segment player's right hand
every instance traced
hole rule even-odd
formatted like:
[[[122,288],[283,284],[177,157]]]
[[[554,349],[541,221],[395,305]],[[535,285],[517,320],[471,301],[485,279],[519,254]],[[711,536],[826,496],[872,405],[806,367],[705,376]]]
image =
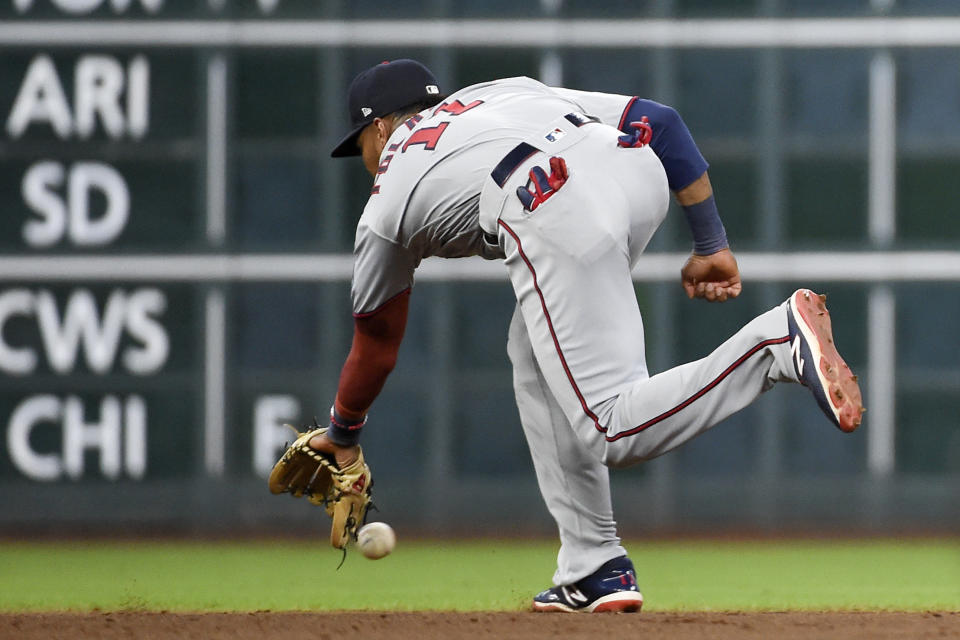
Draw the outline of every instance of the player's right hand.
[[[713,302],[722,302],[738,296],[742,289],[742,285],[736,260],[729,249],[723,249],[713,254],[707,255],[691,255],[681,271],[682,284],[689,298],[700,298]]]
[[[318,451],[332,455],[340,468],[346,468],[355,462],[360,454],[360,448],[357,444],[349,447],[341,447],[332,442],[325,432],[312,437],[309,441],[309,446]]]

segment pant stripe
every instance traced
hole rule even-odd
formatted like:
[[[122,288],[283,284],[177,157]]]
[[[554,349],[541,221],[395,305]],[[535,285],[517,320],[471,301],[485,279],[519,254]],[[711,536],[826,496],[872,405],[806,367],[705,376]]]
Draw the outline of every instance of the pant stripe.
[[[498,220],[498,224],[506,230],[516,243],[519,254],[526,265],[532,276],[534,287],[539,297],[544,316],[563,369],[584,412],[592,421],[598,431],[604,433],[608,430],[600,424],[598,418],[589,408],[569,368],[553,326],[552,320],[542,291],[539,286],[537,274],[535,269],[523,250],[521,242],[517,234],[502,220]]]
[[[606,441],[611,442],[639,433],[650,427],[671,417],[697,400],[713,389],[719,384],[738,367],[755,354],[768,346],[787,343],[790,339],[789,335],[778,338],[768,339],[756,345],[738,359],[708,384],[678,405],[667,411],[643,423],[628,430],[612,435],[605,436]]]

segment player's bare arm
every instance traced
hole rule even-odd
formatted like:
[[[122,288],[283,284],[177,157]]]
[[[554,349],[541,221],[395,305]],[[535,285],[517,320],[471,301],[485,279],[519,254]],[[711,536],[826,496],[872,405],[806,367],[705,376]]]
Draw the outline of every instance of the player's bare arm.
[[[713,189],[707,172],[704,172],[702,175],[687,186],[675,192],[674,196],[678,204],[682,206],[689,206],[698,204],[705,201],[713,195]]]
[[[729,248],[722,248],[712,253],[704,255],[696,253],[692,254],[681,271],[682,284],[689,298],[701,298],[713,302],[722,302],[736,297],[741,293],[742,285],[736,260]],[[674,194],[678,203],[687,210],[698,206],[702,207],[714,197],[708,174],[704,172],[702,176],[689,185]]]
[[[742,289],[737,263],[735,258],[729,249],[723,249],[713,254],[704,256],[694,254],[690,256],[681,271],[682,284],[689,298],[702,298],[711,302],[722,302],[738,296]]]

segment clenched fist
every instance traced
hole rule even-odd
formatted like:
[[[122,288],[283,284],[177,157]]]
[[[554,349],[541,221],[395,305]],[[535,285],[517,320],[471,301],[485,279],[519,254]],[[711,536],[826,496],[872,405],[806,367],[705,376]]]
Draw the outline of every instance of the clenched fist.
[[[728,299],[737,297],[743,289],[736,260],[729,249],[724,249],[710,255],[691,255],[681,271],[682,284],[689,298],[702,298],[712,302],[723,302]]]

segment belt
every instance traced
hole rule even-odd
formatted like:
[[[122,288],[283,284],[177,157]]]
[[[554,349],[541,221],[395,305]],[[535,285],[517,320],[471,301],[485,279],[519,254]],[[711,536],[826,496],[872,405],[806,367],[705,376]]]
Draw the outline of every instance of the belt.
[[[520,165],[541,150],[529,143],[521,142],[505,155],[492,171],[490,176],[501,189],[510,177]],[[579,128],[587,123],[600,122],[597,118],[574,112],[565,115],[564,118]]]
[[[504,157],[496,166],[491,173],[491,176],[497,185],[502,188],[514,171],[525,161],[535,154],[541,151],[532,145],[525,142],[521,142],[508,153]]]

